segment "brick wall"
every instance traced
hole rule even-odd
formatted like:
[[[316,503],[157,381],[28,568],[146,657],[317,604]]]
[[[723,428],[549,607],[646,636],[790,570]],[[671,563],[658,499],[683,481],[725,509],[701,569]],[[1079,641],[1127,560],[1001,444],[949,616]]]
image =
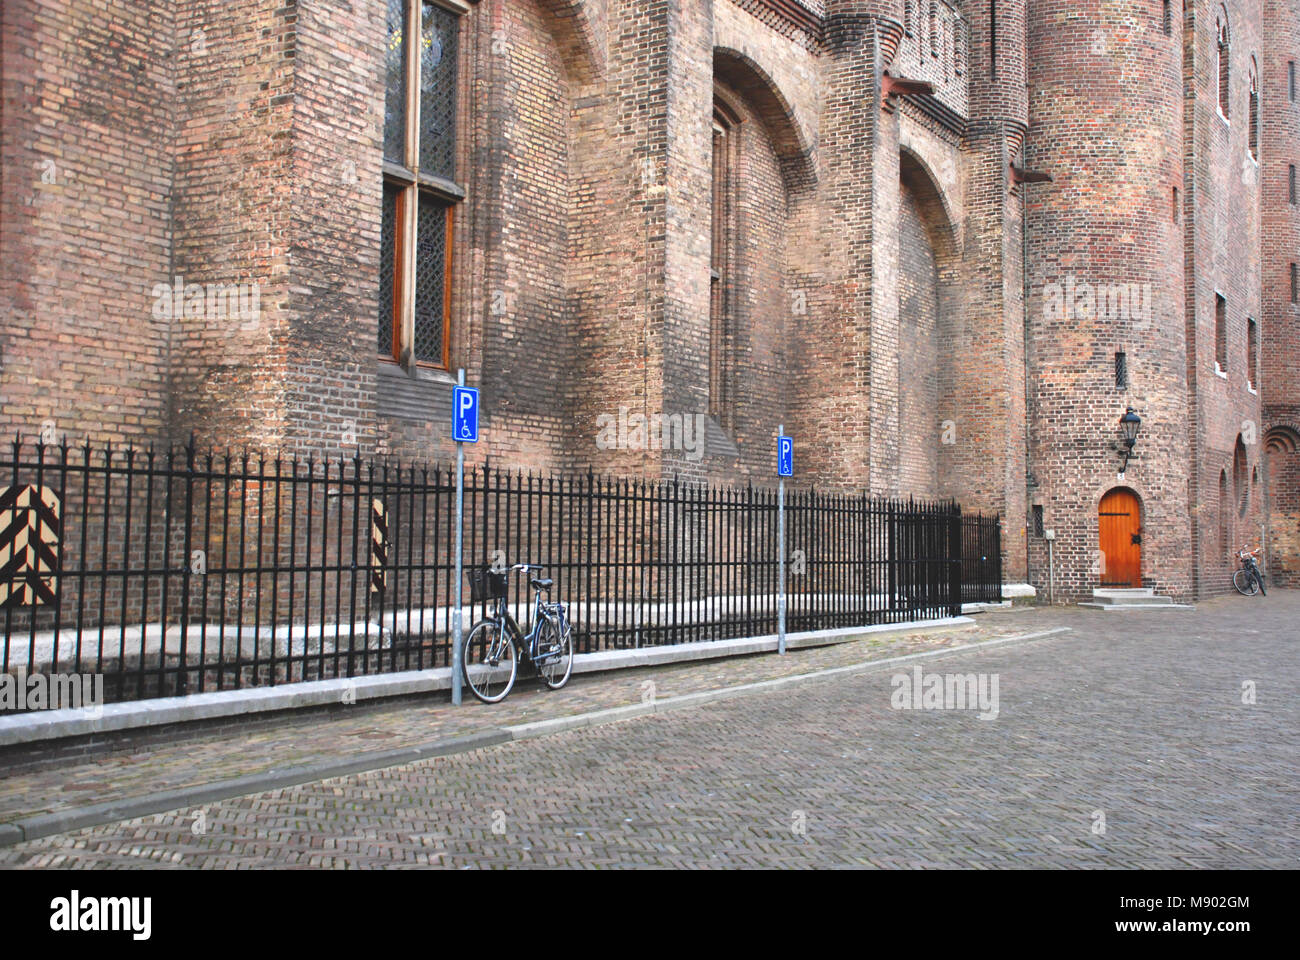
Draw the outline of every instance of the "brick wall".
[[[1191,359],[1183,331],[1183,225],[1172,221],[1172,190],[1184,188],[1183,155],[1177,135],[1182,123],[1182,52],[1176,15],[1172,35],[1164,35],[1159,5],[1041,2],[1030,8],[1029,125],[1025,166],[1050,173],[1053,183],[1020,187],[1028,202],[1029,270],[1028,342],[1031,503],[1043,506],[1045,526],[1056,531],[1054,554],[1057,600],[1086,598],[1100,582],[1098,504],[1107,490],[1121,485],[1135,490],[1142,503],[1142,574],[1144,583],[1177,598],[1192,595],[1192,532],[1189,522],[1189,422],[1195,415],[1186,392]],[[1122,481],[1118,421],[1131,404],[1144,419],[1135,457]],[[1104,312],[1088,304],[1086,283],[1091,289],[1151,291],[1151,310],[1124,308],[1108,296]],[[1031,581],[1044,591],[1048,580],[1046,543],[1039,537],[1029,538]],[[1129,386],[1116,387],[1113,356],[1120,350],[1128,355]]]
[[[1292,583],[1300,582],[1300,484],[1295,443],[1300,426],[1300,371],[1293,359],[1300,354],[1300,305],[1292,301],[1291,263],[1300,264],[1300,207],[1290,196],[1289,167],[1300,166],[1300,12],[1293,3],[1270,0],[1264,4],[1264,18],[1269,27],[1261,36],[1261,176],[1263,199],[1262,247],[1263,253],[1260,393],[1263,401],[1264,481],[1267,486],[1268,558],[1272,578]]]
[[[1260,168],[1249,152],[1249,71],[1260,55],[1263,3],[1238,1],[1228,6],[1231,35],[1230,103],[1227,121],[1219,114],[1215,26],[1219,8],[1209,4],[1184,21],[1184,71],[1186,85],[1197,92],[1185,124],[1185,181],[1190,181],[1191,205],[1184,215],[1188,237],[1186,276],[1188,296],[1188,377],[1193,413],[1191,497],[1195,557],[1194,582],[1198,597],[1230,592],[1236,545],[1260,542],[1261,498],[1247,494],[1247,510],[1240,511],[1232,457],[1239,437],[1245,443],[1247,462],[1242,483],[1249,485],[1261,462],[1259,397],[1249,391],[1247,365],[1247,319],[1261,316],[1260,229]],[[1216,294],[1227,299],[1227,376],[1215,372]],[[1217,484],[1224,469],[1230,478],[1230,503],[1221,504]],[[1227,527],[1229,551],[1221,549],[1221,527]]]
[[[177,40],[174,4],[148,1],[94,3],[7,0],[0,15],[3,37],[1,156],[5,173],[0,188],[0,314],[0,431],[6,436],[48,433],[73,442],[141,442],[160,438],[168,417],[165,378],[169,322],[153,316],[154,286],[170,284],[172,124],[176,88],[173,66]]]

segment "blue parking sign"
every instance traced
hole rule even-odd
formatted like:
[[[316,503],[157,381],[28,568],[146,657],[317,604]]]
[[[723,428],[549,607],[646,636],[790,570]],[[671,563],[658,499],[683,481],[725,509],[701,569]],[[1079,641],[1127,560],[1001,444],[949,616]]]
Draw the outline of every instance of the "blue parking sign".
[[[479,438],[479,393],[477,389],[459,386],[453,388],[453,439],[458,442],[478,443]]]
[[[778,476],[783,477],[793,477],[793,439],[782,435],[778,440]]]

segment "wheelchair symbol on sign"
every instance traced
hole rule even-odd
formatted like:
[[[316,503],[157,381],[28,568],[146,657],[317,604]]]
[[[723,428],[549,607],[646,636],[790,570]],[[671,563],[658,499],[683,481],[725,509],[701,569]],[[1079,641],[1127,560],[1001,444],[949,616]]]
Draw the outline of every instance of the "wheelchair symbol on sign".
[[[479,393],[477,389],[457,386],[453,390],[453,439],[458,442],[478,443],[479,438]]]

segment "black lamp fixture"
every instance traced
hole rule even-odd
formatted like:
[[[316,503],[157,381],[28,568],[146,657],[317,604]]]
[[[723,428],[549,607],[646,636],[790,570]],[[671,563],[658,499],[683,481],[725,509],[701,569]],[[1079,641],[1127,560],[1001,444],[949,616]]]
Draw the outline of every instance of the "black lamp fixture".
[[[1125,473],[1134,448],[1141,425],[1141,420],[1132,407],[1128,407],[1126,412],[1120,420],[1120,425],[1123,437],[1124,449],[1124,464],[1120,473]]]

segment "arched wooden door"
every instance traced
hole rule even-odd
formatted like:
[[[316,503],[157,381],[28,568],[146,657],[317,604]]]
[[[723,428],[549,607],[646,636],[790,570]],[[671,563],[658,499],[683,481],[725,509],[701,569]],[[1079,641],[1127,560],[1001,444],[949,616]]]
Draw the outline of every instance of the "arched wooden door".
[[[1137,496],[1130,489],[1116,489],[1107,493],[1102,499],[1099,510],[1099,546],[1102,556],[1100,581],[1102,586],[1115,587],[1141,587],[1141,507]]]

